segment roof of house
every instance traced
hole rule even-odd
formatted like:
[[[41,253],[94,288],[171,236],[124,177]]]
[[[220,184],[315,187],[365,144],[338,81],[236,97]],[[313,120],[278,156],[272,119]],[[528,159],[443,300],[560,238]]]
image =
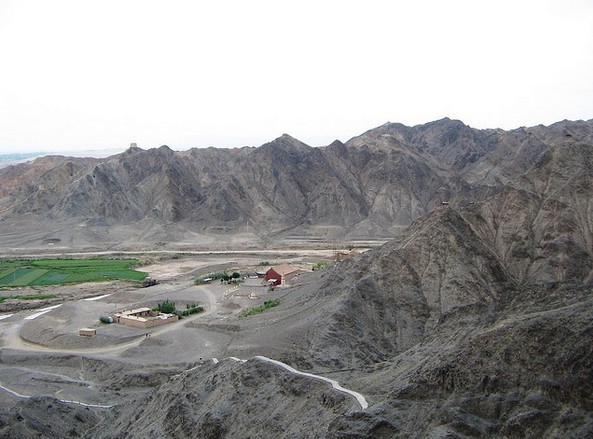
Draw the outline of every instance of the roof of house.
[[[146,313],[144,312],[149,312],[151,309],[147,307],[143,307],[141,308],[129,310],[125,310],[115,313],[115,315],[126,316],[134,316],[137,314]]]
[[[283,265],[279,265],[271,267],[276,273],[282,276],[298,271],[299,271],[299,269],[291,265],[287,264],[281,264]]]

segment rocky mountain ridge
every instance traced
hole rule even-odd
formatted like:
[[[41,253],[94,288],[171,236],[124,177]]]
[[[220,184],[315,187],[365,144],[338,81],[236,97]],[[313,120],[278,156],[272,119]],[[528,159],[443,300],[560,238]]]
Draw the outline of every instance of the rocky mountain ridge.
[[[56,220],[70,220],[89,226],[89,235],[104,235],[104,228],[134,225],[142,221],[158,226],[174,225],[177,229],[208,234],[235,233],[239,230],[258,236],[299,234],[304,236],[347,237],[393,237],[412,222],[426,215],[444,202],[467,203],[484,199],[524,173],[546,152],[573,143],[587,143],[593,139],[593,121],[562,122],[546,127],[523,128],[511,131],[473,129],[458,121],[444,119],[412,128],[397,124],[385,124],[343,143],[336,141],[326,147],[313,148],[287,135],[257,148],[214,149],[210,148],[176,152],[165,146],[149,150],[133,147],[118,155],[103,159],[84,159],[46,157],[27,163],[0,169],[0,215],[5,222],[33,215],[47,225]]]
[[[26,431],[42,431],[55,438],[67,431],[92,437],[200,437],[381,438],[403,437],[458,438],[501,437],[581,438],[593,436],[593,204],[593,122],[568,122],[507,132],[500,130],[474,130],[456,121],[444,120],[416,127],[387,124],[342,144],[338,141],[324,148],[311,148],[287,136],[261,147],[224,151],[213,149],[176,153],[165,147],[153,151],[129,150],[117,158],[92,164],[76,177],[62,170],[72,201],[64,197],[43,214],[49,218],[80,202],[91,212],[104,212],[107,226],[126,204],[126,219],[145,214],[137,200],[154,196],[155,216],[180,214],[200,205],[217,215],[211,224],[234,224],[224,218],[256,219],[278,230],[310,230],[324,221],[343,228],[373,230],[390,221],[403,225],[393,240],[359,256],[299,277],[298,285],[282,291],[280,305],[248,319],[236,319],[224,361],[203,360],[150,386],[152,390],[105,413],[80,414],[76,421],[38,426],[46,401],[29,400],[0,415],[0,434],[19,433],[17,415],[30,422]],[[254,355],[271,357],[301,370],[332,376],[367,398],[368,408],[356,407],[351,399],[311,380],[258,362]],[[85,194],[112,192],[109,204]],[[208,221],[192,210],[192,220],[179,216],[178,223]],[[72,412],[51,399],[52,411]],[[234,356],[251,359],[245,363],[232,360]]]

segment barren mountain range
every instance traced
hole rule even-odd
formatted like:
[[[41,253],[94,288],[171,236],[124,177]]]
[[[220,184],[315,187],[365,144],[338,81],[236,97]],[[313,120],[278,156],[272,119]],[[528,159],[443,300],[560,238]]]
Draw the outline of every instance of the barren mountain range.
[[[30,399],[0,414],[0,433],[7,437],[20,432],[43,431],[51,438],[69,430],[62,423],[35,429],[42,410],[77,411],[68,425],[71,436],[86,430],[87,437],[322,438],[465,438],[492,437],[593,438],[593,121],[565,122],[510,131],[473,129],[458,121],[446,119],[414,127],[388,123],[345,142],[314,148],[285,135],[261,147],[226,150],[208,148],[176,153],[165,146],[149,151],[133,148],[120,155],[100,160],[47,157],[0,170],[2,225],[36,221],[47,224],[47,234],[30,234],[30,245],[39,245],[36,240],[67,236],[56,224],[83,223],[94,239],[109,238],[113,230],[149,221],[188,234],[234,234],[244,227],[255,236],[269,234],[279,238],[295,235],[333,239],[390,238],[384,245],[326,269],[303,275],[298,285],[283,296],[280,307],[239,322],[227,350],[229,356],[266,355],[305,371],[338,374],[341,382],[367,396],[369,408],[355,407],[348,396],[322,389],[281,369],[264,368],[260,360],[206,362],[187,370],[171,370],[169,380],[160,376],[154,392],[117,406],[106,415],[71,408],[54,400]],[[28,430],[10,419],[16,413],[28,420]],[[145,240],[163,240],[167,234],[143,234]],[[69,243],[83,242],[71,234]]]
[[[379,238],[393,237],[412,222],[423,217],[446,201],[458,205],[483,200],[508,187],[528,185],[528,180],[518,181],[534,164],[567,145],[590,144],[593,136],[593,122],[560,122],[549,127],[520,128],[512,131],[472,129],[459,121],[445,119],[414,127],[388,123],[343,143],[336,141],[326,147],[310,147],[286,134],[258,148],[215,149],[211,148],[175,152],[166,146],[149,150],[132,147],[122,154],[102,159],[91,159],[50,156],[0,170],[0,216],[5,223],[17,228],[22,236],[26,231],[44,229],[44,238],[72,246],[121,241],[118,231],[129,239],[144,243],[190,241],[192,234],[209,235],[244,233],[257,237],[298,235],[332,239]],[[30,239],[29,245],[41,242],[36,235]]]

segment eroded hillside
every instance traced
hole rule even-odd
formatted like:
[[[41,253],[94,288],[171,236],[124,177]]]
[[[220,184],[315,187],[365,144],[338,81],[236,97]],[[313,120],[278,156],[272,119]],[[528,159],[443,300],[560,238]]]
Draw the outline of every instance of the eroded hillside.
[[[87,212],[102,212],[105,222],[126,221],[117,210],[127,205],[129,218],[145,219],[146,209],[169,221],[225,228],[248,220],[288,234],[330,224],[353,232],[398,232],[398,236],[382,246],[319,271],[300,276],[295,286],[277,291],[281,303],[267,312],[244,319],[229,317],[216,330],[228,332],[223,359],[203,359],[150,381],[150,390],[132,399],[122,398],[114,408],[82,415],[51,399],[52,410],[77,416],[72,422],[40,416],[47,401],[30,400],[0,412],[4,432],[41,431],[57,438],[70,426],[77,434],[86,428],[86,437],[204,437],[345,438],[440,437],[459,438],[502,437],[580,438],[593,436],[593,235],[592,122],[561,122],[550,127],[524,128],[512,131],[472,129],[456,121],[443,120],[417,127],[387,124],[341,145],[338,141],[325,148],[311,148],[285,135],[267,145],[224,152],[213,149],[176,153],[164,147],[156,151],[129,150],[117,159],[95,165],[92,172],[65,186]],[[368,407],[317,378],[271,364],[253,356],[272,357],[306,373],[332,377],[367,399]],[[45,213],[48,219],[72,205],[64,197]],[[121,191],[109,201],[81,194],[110,192],[113,187]],[[16,414],[29,421],[27,431],[15,428]],[[208,221],[202,206],[207,206],[212,215]],[[150,193],[155,201],[144,205]],[[135,157],[133,167],[126,157]]]
[[[590,145],[593,122],[563,122],[547,127],[521,128],[513,131],[472,129],[459,121],[445,119],[409,128],[400,124],[386,124],[343,143],[337,141],[326,147],[313,148],[287,135],[257,148],[214,149],[210,148],[176,152],[165,146],[149,150],[134,147],[119,155],[100,160],[47,157],[0,170],[1,219],[24,235],[37,233],[42,227],[46,236],[76,245],[101,245],[101,241],[119,242],[118,229],[131,240],[149,243],[178,242],[183,231],[206,235],[246,233],[256,237],[300,235],[339,239],[396,236],[404,228],[446,202],[459,206],[489,198],[511,182],[516,189],[539,194],[540,188],[530,188],[528,180],[518,181],[533,165],[568,145]],[[72,224],[84,227],[73,232]]]

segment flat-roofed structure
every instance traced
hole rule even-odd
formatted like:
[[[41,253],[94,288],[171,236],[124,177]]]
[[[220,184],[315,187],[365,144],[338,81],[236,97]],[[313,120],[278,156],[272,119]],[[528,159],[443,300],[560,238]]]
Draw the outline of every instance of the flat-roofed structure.
[[[96,336],[96,329],[94,328],[82,328],[80,329],[79,330],[79,336],[91,337]]]
[[[141,328],[149,328],[166,324],[171,323],[178,320],[180,318],[175,314],[162,313],[152,310],[147,307],[130,310],[125,310],[114,314],[113,318],[116,323]]]

